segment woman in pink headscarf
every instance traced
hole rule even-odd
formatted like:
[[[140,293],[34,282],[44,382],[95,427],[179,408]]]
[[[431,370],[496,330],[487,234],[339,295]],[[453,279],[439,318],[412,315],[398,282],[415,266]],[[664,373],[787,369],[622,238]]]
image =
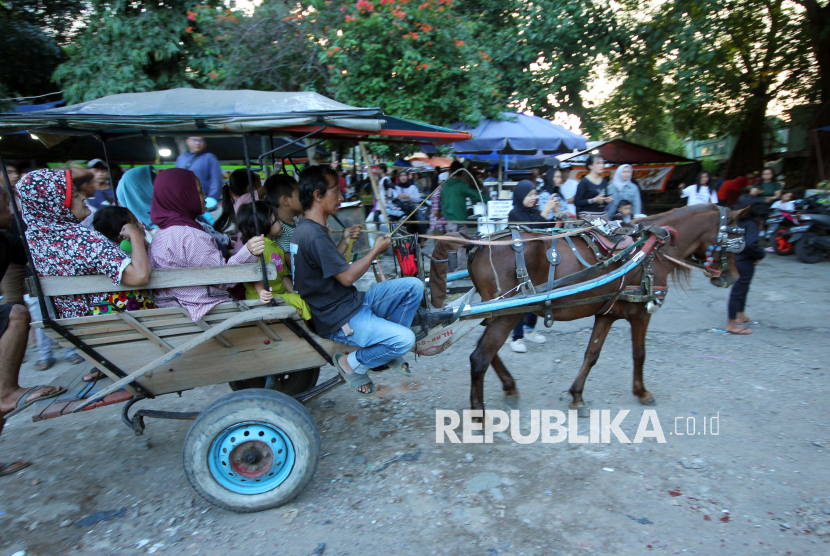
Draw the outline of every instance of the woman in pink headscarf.
[[[154,236],[149,253],[152,269],[164,269],[215,266],[256,262],[258,256],[265,250],[264,236],[253,237],[234,255],[226,263],[214,239],[194,220],[205,211],[205,196],[202,191],[200,182],[193,172],[183,169],[168,169],[159,173],[155,180],[151,208],[151,219],[160,229]],[[194,322],[198,321],[214,307],[225,300],[221,297],[210,297],[205,286],[185,286],[173,288],[155,290],[158,307],[170,307],[179,305],[187,310]],[[221,294],[234,284],[211,286]],[[163,302],[162,298],[176,298]]]

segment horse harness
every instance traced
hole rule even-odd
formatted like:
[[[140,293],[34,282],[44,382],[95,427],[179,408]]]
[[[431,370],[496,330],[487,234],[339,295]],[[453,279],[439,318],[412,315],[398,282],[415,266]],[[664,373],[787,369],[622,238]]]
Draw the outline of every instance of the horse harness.
[[[558,245],[559,238],[554,237],[551,245],[546,252],[546,257],[550,265],[546,284],[542,286],[535,286],[530,279],[524,256],[525,242],[515,241],[511,245],[514,251],[516,262],[516,274],[521,292],[525,295],[552,291],[600,273],[614,263],[628,261],[637,248],[646,242],[648,235],[643,233],[636,239],[626,242],[627,238],[638,234],[636,229],[618,236],[605,237],[614,242],[613,246],[606,245],[591,233],[587,232],[576,236],[583,239],[595,255],[598,262],[592,265],[582,256],[570,236],[563,237],[567,249],[571,250],[579,263],[585,268],[578,272],[556,279],[555,275],[557,267],[561,261]],[[553,309],[557,309],[606,301],[599,314],[608,313],[618,299],[633,302],[647,303],[649,312],[654,312],[661,306],[667,292],[667,287],[655,287],[651,265],[656,252],[652,252],[647,255],[642,264],[644,271],[639,285],[626,287],[630,279],[623,278],[617,292],[589,298],[555,303],[550,300],[544,302],[545,326],[550,328],[554,322]],[[655,227],[643,229],[658,237],[661,245],[666,241],[674,230]],[[509,232],[513,240],[522,240],[521,231],[538,233],[524,226],[517,226],[501,233],[496,237],[504,237]],[[468,263],[471,263],[477,249],[473,248],[468,254]],[[604,257],[600,250],[599,243],[609,252],[609,256]],[[617,248],[621,243],[627,243],[625,247]]]

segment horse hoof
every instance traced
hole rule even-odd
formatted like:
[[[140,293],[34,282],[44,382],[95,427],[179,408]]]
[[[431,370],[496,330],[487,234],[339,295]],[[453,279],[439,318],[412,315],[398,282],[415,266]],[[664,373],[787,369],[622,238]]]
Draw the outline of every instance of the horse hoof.
[[[643,400],[641,398],[640,402],[642,405],[651,406],[656,406],[657,404],[656,398],[652,395],[650,395],[647,399]]]
[[[518,395],[505,395],[505,403],[512,409],[519,409],[520,399]]]

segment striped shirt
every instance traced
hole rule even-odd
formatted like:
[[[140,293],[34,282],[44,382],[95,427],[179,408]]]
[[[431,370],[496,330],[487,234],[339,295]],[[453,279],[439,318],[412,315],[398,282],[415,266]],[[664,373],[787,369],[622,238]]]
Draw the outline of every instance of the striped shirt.
[[[156,231],[148,253],[152,270],[198,267],[221,266],[227,264],[240,264],[256,262],[257,258],[250,253],[245,245],[226,262],[212,237],[205,232],[186,226],[173,226]],[[207,286],[185,286],[172,288],[155,290],[156,303],[157,307],[174,307],[179,305],[187,310],[194,322],[199,320],[215,306],[229,299],[225,296],[209,297]],[[236,284],[210,285],[210,293],[214,294],[223,292]],[[158,299],[172,297],[177,300],[162,301]]]

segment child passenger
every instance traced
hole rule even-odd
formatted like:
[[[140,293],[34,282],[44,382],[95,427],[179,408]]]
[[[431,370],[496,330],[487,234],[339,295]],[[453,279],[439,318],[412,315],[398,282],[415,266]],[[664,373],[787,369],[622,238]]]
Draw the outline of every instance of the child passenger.
[[[624,199],[620,201],[617,207],[617,211],[611,220],[623,222],[623,224],[627,224],[631,222],[632,218],[632,202]]]
[[[277,278],[269,282],[269,288],[264,287],[263,282],[245,283],[246,299],[259,299],[264,303],[269,303],[274,296],[283,298],[287,304],[297,309],[304,320],[308,320],[312,317],[308,306],[294,290],[287,265],[284,263],[285,255],[283,249],[276,244],[272,238],[277,238],[283,233],[283,226],[274,207],[269,203],[262,201],[258,201],[253,204],[247,204],[240,207],[237,217],[240,232],[244,242],[255,236],[257,223],[260,232],[266,234],[265,245],[265,261],[276,263],[277,271]]]
[[[276,239],[276,243],[286,254],[290,254],[290,239],[303,212],[299,197],[299,191],[297,182],[292,176],[282,173],[271,175],[265,182],[265,187],[267,199],[277,210],[278,216],[282,226],[282,234]],[[286,260],[289,266],[291,266],[290,260]]]
[[[205,211],[205,197],[198,179],[192,171],[176,168],[162,171],[155,180],[151,211],[152,221],[160,228],[153,238],[149,253],[152,269],[161,269],[216,266],[228,264],[256,263],[256,257],[264,251],[264,240],[262,236],[252,238],[233,256],[226,263],[215,241],[195,219]],[[216,297],[209,296],[205,286],[183,286],[156,290],[156,302],[159,307],[174,307],[179,305],[187,310],[194,322],[198,321],[214,307],[227,299],[222,296]],[[217,293],[225,292],[232,284],[209,286]],[[163,298],[175,298],[172,300],[160,300]]]
[[[133,241],[138,241],[138,237],[133,238],[125,232],[130,226],[137,230],[144,231],[144,227],[132,213],[131,211],[123,207],[113,206],[104,206],[94,213],[92,221],[93,228],[129,255],[133,250]],[[130,311],[156,308],[154,302],[140,290],[131,290],[122,292],[115,292],[107,295],[107,303],[99,303],[91,307],[92,314],[106,314],[111,312]],[[146,251],[149,246],[145,235],[142,248]]]

